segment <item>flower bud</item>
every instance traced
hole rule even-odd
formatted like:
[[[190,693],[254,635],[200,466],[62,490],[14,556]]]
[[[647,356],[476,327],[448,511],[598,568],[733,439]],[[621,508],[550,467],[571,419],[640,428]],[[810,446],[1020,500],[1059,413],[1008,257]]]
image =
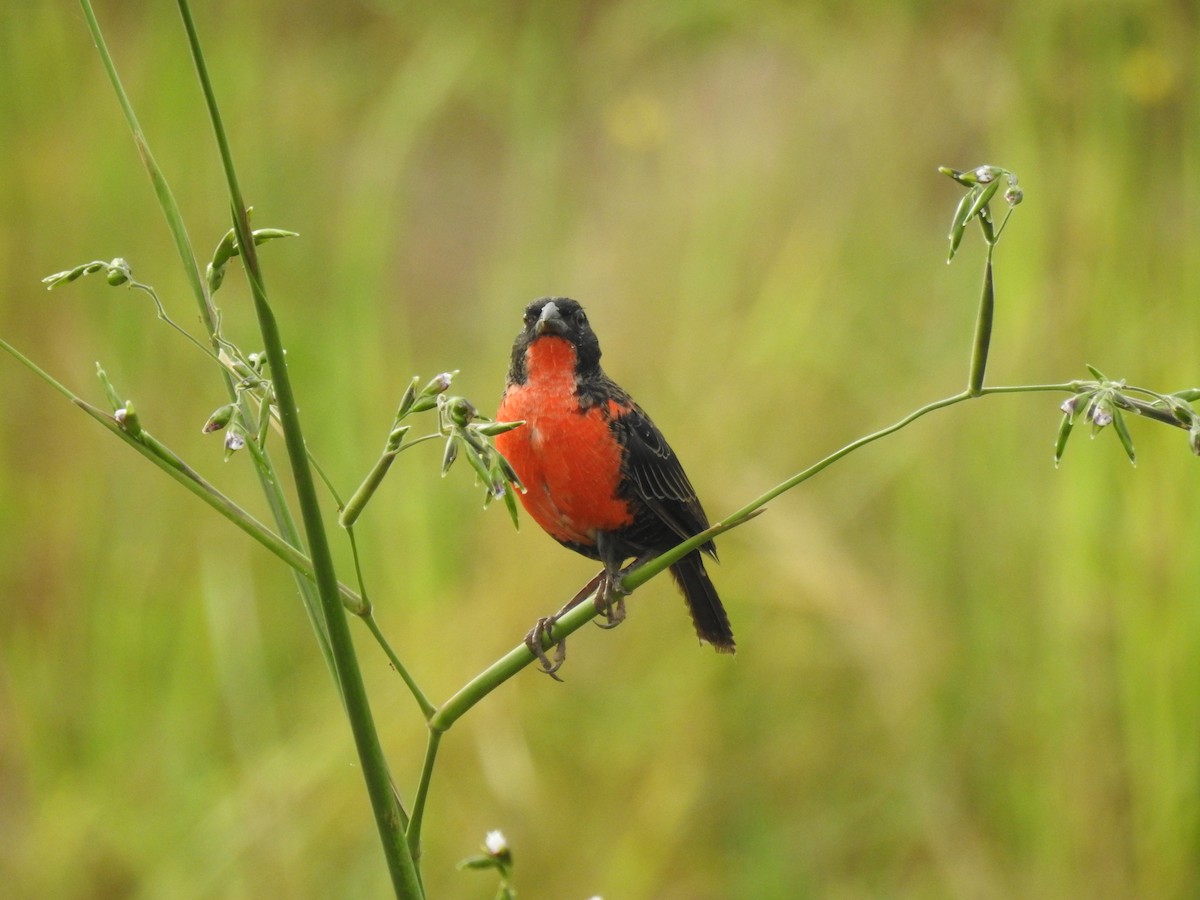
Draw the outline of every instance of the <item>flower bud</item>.
[[[448,400],[446,404],[447,413],[452,423],[464,428],[476,416],[476,411],[473,405],[463,397],[457,396]]]
[[[428,410],[437,405],[437,397],[449,389],[454,375],[457,374],[457,370],[450,372],[443,372],[431,379],[420,392],[412,406],[410,411],[417,412]]]
[[[227,461],[236,452],[244,449],[246,443],[244,435],[238,430],[234,428],[230,428],[226,431],[224,444],[225,448],[225,460]]]
[[[1177,421],[1186,427],[1190,427],[1197,419],[1196,413],[1190,404],[1181,399],[1175,395],[1166,395],[1163,399]]]
[[[118,408],[114,413],[114,419],[122,430],[134,437],[138,437],[141,433],[141,428],[139,419],[131,401],[127,400],[122,407]]]
[[[456,435],[451,435],[447,440],[443,456],[441,470],[441,474],[444,478],[457,458],[458,452],[458,439]]]
[[[406,425],[395,427],[389,434],[385,446],[385,452],[397,452],[400,446],[406,433],[410,430],[410,426]]]
[[[501,831],[497,830],[493,830],[488,832],[485,837],[485,846],[489,854],[497,857],[502,855],[509,854],[510,851],[505,838]]]
[[[416,388],[419,378],[418,376],[414,376],[403,394],[397,409],[396,417],[396,421],[402,419],[411,409],[416,399]]]
[[[218,269],[210,263],[206,267],[205,274],[206,280],[210,293],[215,293],[222,286],[225,271],[223,267]]]
[[[1113,423],[1114,416],[1112,404],[1107,396],[1094,396],[1085,416],[1093,425],[1093,435],[1101,429]]]
[[[978,167],[971,173],[979,184],[990,184],[1006,171],[999,167],[988,165],[984,165]]]
[[[202,433],[208,434],[226,428],[232,419],[236,409],[236,405],[231,403],[220,407],[215,410],[206,422],[202,429]]]
[[[107,266],[106,279],[109,285],[114,286],[119,286],[128,282],[131,278],[131,270],[128,263],[122,258],[114,258]]]

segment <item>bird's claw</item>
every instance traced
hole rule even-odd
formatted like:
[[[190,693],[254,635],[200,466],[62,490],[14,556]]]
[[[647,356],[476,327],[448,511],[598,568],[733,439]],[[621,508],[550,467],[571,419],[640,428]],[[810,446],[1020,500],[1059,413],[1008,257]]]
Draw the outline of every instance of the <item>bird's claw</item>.
[[[609,598],[602,600],[598,597],[596,603],[597,612],[604,615],[605,621],[596,623],[598,627],[606,630],[614,628],[623,622],[626,616],[625,597],[624,593],[619,593]]]
[[[563,680],[556,674],[565,661],[566,652],[565,645],[565,638],[553,645],[553,658],[548,656],[543,646],[543,637],[552,637],[551,632],[554,625],[557,620],[557,616],[540,617],[535,624],[526,635],[524,641],[525,645],[537,659],[543,672],[559,682]]]
[[[607,575],[603,578],[600,588],[597,592],[594,603],[597,613],[604,615],[605,619],[604,623],[596,622],[597,626],[606,630],[614,628],[623,622],[626,616],[625,598],[628,592],[621,588],[619,578],[621,573],[617,575]]]

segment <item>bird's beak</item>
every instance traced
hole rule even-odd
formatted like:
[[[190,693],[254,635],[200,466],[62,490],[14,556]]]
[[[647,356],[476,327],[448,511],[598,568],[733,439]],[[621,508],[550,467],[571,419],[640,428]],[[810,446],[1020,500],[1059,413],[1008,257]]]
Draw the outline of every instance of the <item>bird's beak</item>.
[[[547,333],[560,336],[566,333],[567,328],[559,310],[554,302],[548,302],[543,308],[539,318],[534,327],[535,336],[540,336]]]

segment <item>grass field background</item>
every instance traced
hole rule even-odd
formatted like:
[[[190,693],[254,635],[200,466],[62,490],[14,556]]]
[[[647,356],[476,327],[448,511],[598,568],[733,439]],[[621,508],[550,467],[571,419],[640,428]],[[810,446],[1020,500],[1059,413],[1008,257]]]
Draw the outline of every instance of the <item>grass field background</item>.
[[[998,163],[1018,172],[1026,195],[997,250],[997,312],[989,384],[1085,379],[1085,361],[1132,383],[1169,391],[1200,384],[1200,107],[1196,8],[1187,2],[839,3],[256,3],[197,3],[196,15],[255,224],[301,232],[261,250],[312,449],[346,493],[374,461],[407,380],[460,368],[455,388],[489,412],[498,399],[522,305],[541,294],[569,294],[587,305],[611,374],[634,393],[673,442],[714,519],[858,436],[964,386],[984,249],[974,229],[949,268],[944,234],[961,190],[935,168]],[[636,593],[622,628],[575,635],[561,685],[526,670],[447,734],[432,792],[423,865],[431,897],[492,897],[489,877],[453,868],[495,827],[511,841],[523,898],[1186,898],[1200,894],[1200,470],[1180,430],[1132,421],[1139,466],[1131,469],[1113,435],[1075,436],[1058,471],[1051,462],[1061,394],[985,397],[934,415],[836,465],[721,541],[715,577],[739,639],[735,659],[698,648],[681,600],[665,578]],[[0,381],[0,892],[19,897],[382,897],[389,886],[347,726],[288,573],[275,561],[4,356]],[[0,333],[86,397],[102,403],[94,362],[136,403],[144,424],[221,487],[264,515],[248,459],[223,463],[220,438],[199,431],[225,394],[204,358],[159,322],[145,297],[88,279],[46,294],[40,277],[89,260],[124,256],[181,323],[200,331],[168,234],[77,7],[19,1],[0,10]],[[441,481],[433,445],[405,454],[357,528],[380,623],[432,698],[444,700],[592,575],[592,564],[481,504],[466,468]],[[174,4],[100,2],[96,10],[152,148],[172,184],[203,262],[229,224],[222,179]],[[401,794],[410,799],[426,737],[417,709],[364,630],[353,623],[380,729]],[[245,280],[234,271],[217,297],[232,337],[256,350]]]

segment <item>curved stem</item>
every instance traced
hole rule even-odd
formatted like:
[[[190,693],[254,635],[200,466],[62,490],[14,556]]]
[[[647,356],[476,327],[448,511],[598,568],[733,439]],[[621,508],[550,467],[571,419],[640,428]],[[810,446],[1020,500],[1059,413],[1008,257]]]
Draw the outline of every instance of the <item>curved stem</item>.
[[[408,828],[407,837],[410,854],[416,859],[420,857],[420,841],[424,813],[442,731],[430,729],[426,753],[419,782],[414,801],[412,814]]]
[[[930,413],[976,397],[965,391],[922,406],[892,424],[851,442],[772,488],[704,531],[633,570],[624,577],[622,587],[631,592],[718,534],[743,524],[761,511],[767,503],[811,478],[838,460],[867,445],[898,431]],[[472,679],[440,707],[430,720],[430,728],[435,732],[444,732],[488,694],[534,661],[535,657],[523,641]],[[555,621],[552,637],[546,637],[545,644],[561,641],[597,616],[593,602],[585,600]],[[1061,391],[1075,393],[1081,382],[1073,381],[1065,383],[986,387],[977,395]]]

